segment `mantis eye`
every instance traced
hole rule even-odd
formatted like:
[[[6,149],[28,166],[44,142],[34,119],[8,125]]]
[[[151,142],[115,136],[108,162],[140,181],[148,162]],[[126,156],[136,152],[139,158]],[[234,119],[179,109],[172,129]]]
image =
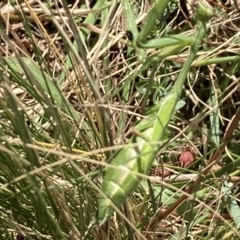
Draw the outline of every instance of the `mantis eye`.
[[[126,35],[131,42],[133,39],[133,35],[131,31],[127,30],[126,33]]]

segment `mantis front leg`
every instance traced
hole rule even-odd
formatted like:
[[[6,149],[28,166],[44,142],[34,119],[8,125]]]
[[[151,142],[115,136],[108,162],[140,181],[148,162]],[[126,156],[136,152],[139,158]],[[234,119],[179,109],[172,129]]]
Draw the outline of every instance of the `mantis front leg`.
[[[193,37],[189,37],[184,35],[175,35],[158,39],[150,40],[146,40],[148,36],[149,36],[156,21],[163,16],[164,11],[170,1],[168,0],[160,0],[156,1],[154,5],[150,11],[147,17],[146,22],[142,29],[140,33],[138,33],[137,27],[135,23],[135,19],[132,13],[131,7],[128,1],[124,0],[123,2],[125,13],[126,19],[128,20],[126,26],[127,31],[128,29],[128,35],[131,35],[130,39],[133,47],[136,51],[141,62],[146,62],[144,49],[155,48],[164,48],[164,52],[151,57],[148,60],[148,62],[157,61],[161,61],[163,58],[173,54],[180,51],[184,46],[189,46],[193,43],[194,39]]]

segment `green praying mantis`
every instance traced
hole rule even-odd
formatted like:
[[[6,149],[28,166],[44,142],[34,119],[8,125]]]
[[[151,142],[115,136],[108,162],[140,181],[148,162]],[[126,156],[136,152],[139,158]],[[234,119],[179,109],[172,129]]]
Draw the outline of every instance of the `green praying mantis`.
[[[153,25],[157,19],[162,17],[166,8],[170,0],[157,0],[149,13],[146,22],[141,32],[138,33],[130,8],[129,1],[122,1],[128,19],[129,29],[132,33],[132,45],[136,50],[139,55],[139,60],[144,63],[146,67],[153,62],[157,62],[169,55],[179,52],[183,47],[190,46],[189,55],[179,75],[177,80],[170,91],[157,105],[157,111],[149,115],[147,119],[141,121],[134,127],[134,131],[138,133],[133,136],[128,143],[133,144],[138,147],[126,147],[117,152],[110,163],[114,168],[108,167],[102,181],[101,189],[98,201],[98,209],[96,219],[96,223],[101,225],[107,221],[112,215],[116,208],[119,208],[126,200],[128,196],[132,194],[139,184],[140,180],[136,173],[147,175],[149,172],[156,155],[159,148],[155,143],[164,139],[165,131],[172,116],[177,103],[181,95],[183,86],[187,76],[206,31],[206,23],[214,14],[212,7],[208,3],[197,1],[196,8],[198,18],[195,35],[193,37],[189,37],[182,35],[177,35],[165,38],[155,40],[145,41]],[[144,48],[164,48],[161,52],[153,56],[147,61],[144,57]]]

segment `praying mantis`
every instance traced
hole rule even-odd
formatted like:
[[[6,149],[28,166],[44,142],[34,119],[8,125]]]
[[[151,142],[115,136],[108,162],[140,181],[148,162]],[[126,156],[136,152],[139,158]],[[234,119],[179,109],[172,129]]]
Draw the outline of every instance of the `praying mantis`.
[[[177,80],[169,92],[157,105],[157,111],[149,115],[147,119],[140,121],[134,128],[135,133],[128,142],[129,145],[134,143],[134,147],[126,147],[117,152],[110,163],[114,168],[108,167],[102,181],[98,203],[98,209],[96,219],[97,224],[101,225],[107,221],[112,215],[116,208],[119,208],[126,200],[128,196],[132,194],[137,187],[140,181],[140,177],[136,173],[147,175],[149,172],[159,148],[155,143],[164,139],[165,131],[172,116],[177,103],[181,95],[183,86],[189,71],[198,51],[199,47],[206,32],[206,23],[214,14],[212,7],[208,3],[200,1],[196,3],[196,9],[198,18],[195,35],[193,37],[189,37],[182,35],[178,35],[146,42],[145,40],[150,32],[152,26],[158,18],[162,17],[170,0],[157,0],[149,13],[146,22],[142,30],[139,34],[134,23],[134,19],[130,9],[130,5],[128,1],[122,1],[128,20],[128,27],[132,34],[131,44],[139,55],[139,60],[147,67],[153,62],[157,62],[172,54],[179,52],[183,47],[190,46],[189,55],[179,75]],[[144,56],[144,48],[164,48],[161,52],[147,59]]]

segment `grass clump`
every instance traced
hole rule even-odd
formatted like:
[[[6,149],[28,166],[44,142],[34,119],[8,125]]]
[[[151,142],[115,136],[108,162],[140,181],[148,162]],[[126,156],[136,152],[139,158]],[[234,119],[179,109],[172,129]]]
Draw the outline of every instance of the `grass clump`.
[[[138,61],[138,54],[131,45],[126,32],[129,23],[124,14],[122,2],[98,0],[90,3],[79,1],[1,1],[0,19],[1,44],[0,67],[1,94],[0,99],[0,204],[1,214],[0,235],[5,239],[81,239],[88,229],[87,239],[238,239],[239,217],[238,197],[239,165],[239,108],[239,84],[238,25],[239,13],[232,4],[215,3],[216,16],[208,24],[208,36],[204,40],[189,73],[182,97],[177,106],[166,134],[165,139],[153,164],[150,176],[145,176],[136,192],[128,198],[121,210],[127,217],[135,228],[126,223],[119,214],[115,214],[104,229],[95,226],[89,230],[90,224],[96,216],[98,199],[104,167],[108,164],[117,150],[122,149],[131,135],[131,130],[141,119],[145,119],[163,97],[167,95],[177,78],[188,55],[188,47],[183,48],[176,53],[165,57],[159,63],[147,65]],[[162,18],[153,26],[148,40],[166,37],[180,33],[191,37],[195,32],[196,15],[181,2],[173,1],[168,4]],[[152,7],[152,1],[130,1],[131,9],[140,30],[146,19],[146,14]],[[159,49],[148,49],[144,53],[147,58],[161,53]],[[185,156],[194,160],[186,164]]]

